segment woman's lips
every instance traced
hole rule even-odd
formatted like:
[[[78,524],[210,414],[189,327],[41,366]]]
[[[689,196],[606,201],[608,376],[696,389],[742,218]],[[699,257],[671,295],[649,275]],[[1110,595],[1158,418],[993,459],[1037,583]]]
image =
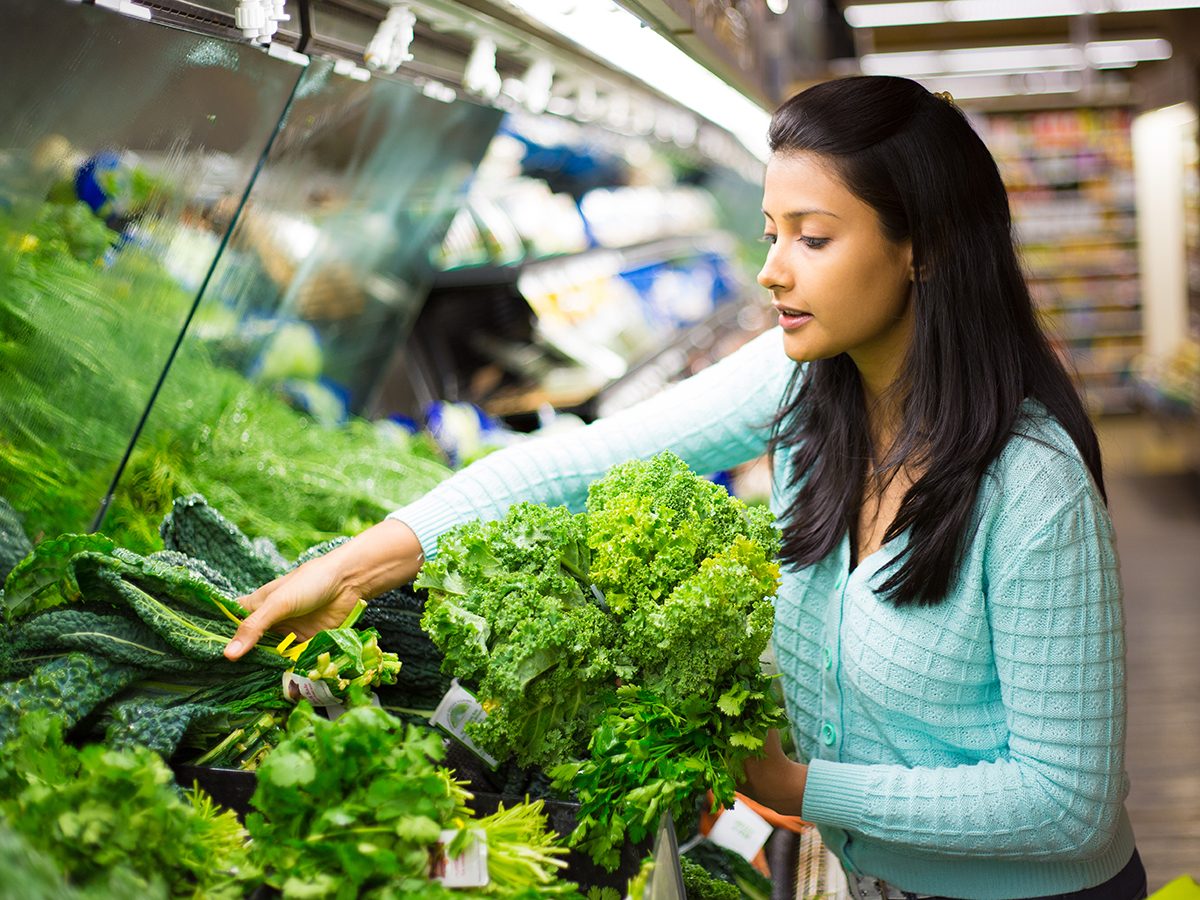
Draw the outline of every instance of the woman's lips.
[[[796,311],[779,309],[779,325],[786,331],[796,330],[804,325],[813,318],[812,314]]]

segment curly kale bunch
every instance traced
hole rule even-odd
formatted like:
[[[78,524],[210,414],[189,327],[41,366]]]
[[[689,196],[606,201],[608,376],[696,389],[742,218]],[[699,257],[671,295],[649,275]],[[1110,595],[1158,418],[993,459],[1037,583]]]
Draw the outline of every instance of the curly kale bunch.
[[[614,704],[618,684],[634,684],[672,703],[698,696],[713,704],[733,685],[758,676],[758,659],[768,643],[773,621],[772,596],[777,586],[779,536],[766,509],[747,507],[721,487],[693,473],[679,457],[665,452],[651,459],[620,464],[590,486],[585,513],[524,503],[515,505],[501,521],[460,525],[442,537],[437,558],[426,563],[416,586],[430,591],[423,626],[445,655],[450,671],[476,690],[488,713],[487,721],[472,726],[474,738],[493,755],[547,768],[583,757],[599,720]]]
[[[768,644],[773,623],[772,598],[780,578],[775,558],[781,539],[767,508],[747,507],[719,485],[697,476],[675,454],[663,453],[649,460],[620,464],[590,487],[587,503],[588,542],[592,552],[590,576],[620,622],[625,653],[636,668],[636,683],[671,699],[710,694],[739,667],[756,664]]]
[[[489,709],[488,719],[474,727],[476,740],[500,758],[515,755],[522,765],[547,766],[573,756],[588,742],[591,727],[615,689],[620,658],[616,650],[619,632],[615,621],[597,604],[587,576],[589,557],[586,517],[558,508],[519,503],[499,522],[465,524],[443,537],[437,558],[426,563],[415,586],[430,590],[422,625],[444,654],[454,674],[474,687]]]

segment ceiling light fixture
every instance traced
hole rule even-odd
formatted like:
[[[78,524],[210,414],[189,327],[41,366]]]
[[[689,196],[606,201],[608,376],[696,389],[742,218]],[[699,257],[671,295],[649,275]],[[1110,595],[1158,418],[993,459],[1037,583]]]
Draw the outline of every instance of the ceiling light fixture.
[[[510,4],[572,41],[586,48],[609,63],[731,133],[758,158],[765,160],[768,155],[766,136],[770,115],[753,100],[739,92],[620,6],[611,2],[564,0],[507,0]]]
[[[844,14],[847,23],[856,28],[872,28],[957,22],[1036,18],[1078,15],[1088,13],[1124,12],[1200,8],[1200,0],[1091,0],[945,0],[938,2],[923,0],[871,4],[856,4],[846,7]]]
[[[943,76],[921,80],[925,87],[932,91],[949,91],[957,100],[1049,94],[1072,93],[1081,90],[1083,86],[1083,74],[1076,70],[1046,70],[1038,72],[998,74]]]
[[[935,51],[874,53],[864,55],[860,61],[864,74],[880,74],[913,77],[970,73],[998,73],[1049,70],[1080,70],[1088,67],[1101,68],[1127,67],[1139,62],[1166,59],[1171,56],[1172,49],[1169,42],[1161,39],[1090,42],[1082,46],[1067,44],[1049,44],[956,49]]]

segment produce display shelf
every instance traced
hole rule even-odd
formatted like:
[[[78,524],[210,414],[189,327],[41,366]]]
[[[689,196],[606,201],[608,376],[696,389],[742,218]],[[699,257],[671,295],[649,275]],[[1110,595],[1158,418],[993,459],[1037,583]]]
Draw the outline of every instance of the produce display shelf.
[[[1063,305],[1065,304],[1045,305],[1035,303],[1035,308],[1038,312],[1049,315],[1066,313],[1071,314],[1098,312],[1131,312],[1141,310],[1141,303],[1124,304],[1115,302],[1083,302],[1076,304]]]
[[[258,782],[254,771],[176,764],[172,767],[178,782],[185,786],[197,785],[221,805],[232,810],[241,818],[252,810],[250,801]],[[642,861],[652,850],[652,840],[648,838],[637,844],[627,843],[622,849],[620,864],[615,872],[610,873],[597,866],[585,853],[572,851],[567,854],[564,877],[582,885],[623,889],[631,877],[636,874]],[[467,782],[472,798],[467,804],[477,816],[486,816],[495,812],[501,803],[509,806],[526,801],[525,796],[507,796],[479,788],[479,768],[466,761],[474,758],[455,745],[451,745],[448,760],[453,766],[458,777]],[[551,829],[564,838],[574,830],[578,816],[578,804],[543,799],[543,809]]]
[[[619,254],[623,265],[629,268],[716,249],[724,249],[729,241],[722,235],[714,232],[694,235],[675,235],[657,238],[620,247],[593,247],[577,252],[538,257],[507,265],[490,265],[468,266],[443,271],[434,276],[433,287],[437,289],[515,284],[523,273],[576,260]]]
[[[1134,248],[1138,245],[1136,239],[1125,237],[1090,237],[1084,238],[1072,236],[1063,239],[1054,241],[1040,240],[1036,242],[1022,242],[1020,246],[1025,249],[1046,250],[1068,250],[1085,247],[1111,247]]]
[[[732,300],[721,305],[705,319],[682,330],[670,340],[646,356],[634,362],[623,375],[597,387],[584,387],[574,390],[552,391],[539,387],[497,393],[483,405],[488,414],[499,417],[512,416],[536,412],[547,404],[557,409],[568,409],[580,406],[607,392],[613,391],[632,382],[661,361],[677,357],[690,348],[708,345],[714,336],[731,328],[736,321],[741,304]]]

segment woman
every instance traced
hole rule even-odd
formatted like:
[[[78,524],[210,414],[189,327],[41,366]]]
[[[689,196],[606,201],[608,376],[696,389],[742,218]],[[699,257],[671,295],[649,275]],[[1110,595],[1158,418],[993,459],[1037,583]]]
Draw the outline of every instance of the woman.
[[[301,634],[339,623],[356,599],[411,580],[446,528],[473,517],[495,518],[519,499],[581,508],[588,483],[619,461],[671,449],[702,473],[771,453],[774,508],[784,533],[774,644],[800,763],[785,757],[775,736],[765,759],[748,766],[745,792],[770,806],[815,822],[844,867],[856,897],[1145,897],[1145,879],[1124,807],[1124,655],[1121,593],[1096,438],[1074,388],[1040,332],[1014,250],[1006,191],[987,150],[952,101],[903,78],[861,77],[820,84],[788,100],[772,119],[763,205],[769,251],[758,281],[772,294],[781,326],[656,398],[576,432],[542,439],[488,456],[339,549],[256,591],[245,603],[253,611],[226,652],[235,659],[277,622]]]

